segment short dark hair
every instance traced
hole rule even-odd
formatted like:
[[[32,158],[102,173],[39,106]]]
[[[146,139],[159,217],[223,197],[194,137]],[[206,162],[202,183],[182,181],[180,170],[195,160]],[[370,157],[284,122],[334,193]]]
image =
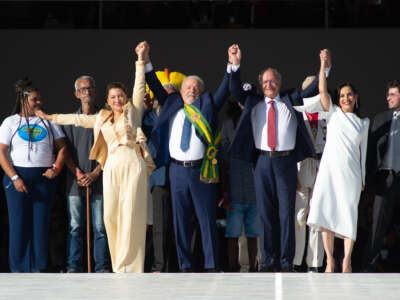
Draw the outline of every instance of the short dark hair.
[[[400,91],[400,80],[396,80],[398,79],[390,81],[387,85],[387,90],[389,90],[391,88],[398,88],[399,93]]]
[[[352,91],[352,92],[358,96],[357,101],[357,105],[354,106],[354,108],[353,113],[357,115],[357,116],[361,118],[360,111],[361,103],[360,96],[358,92],[353,84],[349,82],[345,82],[337,86],[335,94],[335,97],[334,104],[338,105],[340,108],[340,104],[339,101],[341,89],[347,86],[348,88],[349,86]]]

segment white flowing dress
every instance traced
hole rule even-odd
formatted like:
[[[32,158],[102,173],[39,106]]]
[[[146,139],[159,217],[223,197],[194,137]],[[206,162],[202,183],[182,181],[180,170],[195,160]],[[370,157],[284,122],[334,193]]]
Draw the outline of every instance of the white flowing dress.
[[[365,167],[369,122],[369,118],[361,119],[354,113],[344,113],[341,108],[331,103],[329,112],[327,116],[327,139],[316,180],[312,198],[310,202],[310,209],[307,224],[318,229],[323,228],[335,232],[336,236],[341,238],[346,237],[355,241],[357,232],[358,205],[362,187],[365,181]],[[308,111],[322,111],[322,107],[318,98],[309,98]]]

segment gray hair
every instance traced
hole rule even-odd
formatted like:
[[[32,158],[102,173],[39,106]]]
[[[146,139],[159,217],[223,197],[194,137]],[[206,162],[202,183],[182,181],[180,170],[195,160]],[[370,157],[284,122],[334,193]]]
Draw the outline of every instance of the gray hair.
[[[95,87],[95,82],[94,78],[88,75],[83,75],[79,77],[75,80],[74,85],[76,91],[78,88],[78,81],[83,80],[88,80],[90,81],[92,86],[93,86],[94,89]]]
[[[201,92],[203,92],[205,88],[204,82],[199,76],[195,75],[190,75],[186,77],[183,81],[181,86],[183,86],[186,80],[190,79],[194,79],[197,80],[200,86]]]
[[[166,83],[162,86],[166,89],[170,89],[174,91],[175,92],[179,92],[179,91],[178,87],[174,84],[170,83]]]
[[[280,83],[282,83],[282,77],[278,70],[274,68],[269,67],[264,69],[260,72],[260,73],[258,77],[259,83],[262,87],[262,78],[265,72],[270,71],[272,72],[279,82]]]

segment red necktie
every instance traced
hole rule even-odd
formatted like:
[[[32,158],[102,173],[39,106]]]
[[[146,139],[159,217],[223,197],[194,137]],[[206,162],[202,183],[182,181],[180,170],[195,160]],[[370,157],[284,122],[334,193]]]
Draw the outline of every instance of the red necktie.
[[[270,106],[268,110],[268,122],[267,127],[268,125],[267,132],[268,133],[267,140],[267,144],[269,148],[273,151],[275,150],[276,144],[276,115],[274,105],[274,100],[271,100],[267,103],[271,105]]]
[[[318,126],[318,113],[311,113],[305,112],[311,127],[317,128]]]

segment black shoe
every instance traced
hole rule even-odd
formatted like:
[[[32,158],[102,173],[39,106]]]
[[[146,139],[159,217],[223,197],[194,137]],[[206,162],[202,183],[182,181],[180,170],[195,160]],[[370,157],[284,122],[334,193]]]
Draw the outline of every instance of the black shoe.
[[[281,267],[281,272],[284,273],[289,272],[293,272],[293,265],[289,265]]]
[[[68,273],[78,273],[78,271],[74,269],[69,269],[65,272]]]
[[[276,271],[274,267],[275,266],[263,266],[265,267],[261,267],[259,271],[260,272],[265,272],[267,273],[274,272]]]
[[[254,268],[250,267],[248,271],[249,273],[258,272],[257,268],[255,266]]]
[[[304,266],[294,265],[293,266],[293,272],[299,273],[303,273],[307,271],[306,270]]]
[[[240,272],[241,267],[240,266],[238,267],[230,267],[228,272],[236,273]]]
[[[377,269],[376,264],[373,264],[371,263],[367,265],[363,271],[365,273],[376,273],[377,271]]]
[[[319,268],[317,267],[308,267],[308,273],[319,273]]]
[[[219,273],[219,271],[215,268],[207,268],[209,269],[205,269],[204,272],[209,273]]]
[[[179,270],[179,273],[193,273],[193,270],[190,268],[187,268]]]

